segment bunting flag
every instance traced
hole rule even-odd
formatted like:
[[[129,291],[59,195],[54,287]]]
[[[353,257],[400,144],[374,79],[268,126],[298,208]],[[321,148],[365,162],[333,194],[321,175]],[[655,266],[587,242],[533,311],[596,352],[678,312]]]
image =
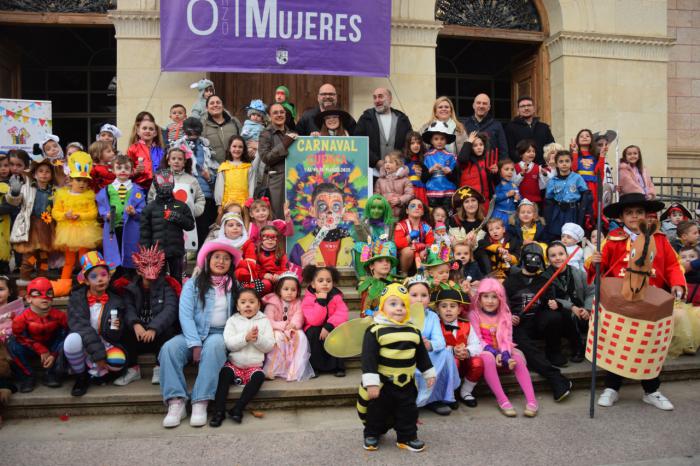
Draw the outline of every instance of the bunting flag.
[[[31,150],[32,144],[42,140],[46,134],[51,133],[52,129],[51,113],[52,109],[51,101],[39,101],[6,99],[0,98],[0,150],[18,149]]]

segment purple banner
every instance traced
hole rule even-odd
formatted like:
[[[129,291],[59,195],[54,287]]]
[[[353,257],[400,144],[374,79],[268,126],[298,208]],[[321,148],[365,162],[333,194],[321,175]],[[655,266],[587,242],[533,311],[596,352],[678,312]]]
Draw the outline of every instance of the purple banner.
[[[165,71],[211,71],[322,74],[388,77],[390,65],[391,0],[168,0],[160,2],[161,54],[161,69]]]

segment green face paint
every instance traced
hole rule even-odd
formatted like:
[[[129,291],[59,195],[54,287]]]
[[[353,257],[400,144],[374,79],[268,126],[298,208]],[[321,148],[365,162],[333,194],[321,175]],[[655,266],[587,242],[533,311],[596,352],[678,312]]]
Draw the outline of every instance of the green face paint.
[[[384,214],[384,207],[382,203],[380,202],[376,202],[375,200],[371,206],[369,211],[371,220],[377,220],[383,218]]]

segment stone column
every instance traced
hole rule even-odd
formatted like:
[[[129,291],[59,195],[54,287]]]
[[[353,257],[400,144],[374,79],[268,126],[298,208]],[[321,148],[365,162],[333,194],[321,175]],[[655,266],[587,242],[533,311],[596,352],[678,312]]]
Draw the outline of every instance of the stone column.
[[[394,0],[392,6],[390,78],[374,78],[350,77],[350,97],[349,112],[357,118],[366,109],[372,106],[372,91],[377,87],[386,87],[393,92],[393,107],[407,113],[415,129],[426,122],[430,114],[435,96],[436,83],[435,52],[437,35],[443,24],[434,20],[434,1],[416,0]]]
[[[198,94],[189,88],[190,84],[204,77],[207,73],[160,72],[160,33],[159,0],[119,0],[117,9],[110,11],[108,15],[115,27],[117,43],[117,125],[125,135],[119,142],[119,149],[125,151],[128,146],[128,138],[131,132],[135,116],[141,111],[145,110],[153,113],[158,124],[165,126],[169,123],[169,109],[172,104],[179,103],[190,109]]]
[[[614,129],[620,136],[620,151],[629,144],[639,145],[644,155],[644,163],[653,175],[665,175],[667,167],[667,67],[672,39],[666,37],[666,1],[628,1],[586,0],[575,2],[545,0],[550,22],[551,35],[546,42],[549,51],[552,116],[552,128],[556,140],[566,146],[581,128],[588,128],[593,130]],[[608,160],[616,163],[613,151]]]

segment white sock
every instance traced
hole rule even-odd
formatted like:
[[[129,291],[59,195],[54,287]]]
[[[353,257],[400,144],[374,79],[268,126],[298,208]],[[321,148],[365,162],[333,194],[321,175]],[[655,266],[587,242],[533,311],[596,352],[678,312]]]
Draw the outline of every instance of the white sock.
[[[463,383],[460,389],[460,394],[462,398],[471,395],[473,390],[477,383],[478,382],[472,382],[464,378]]]

